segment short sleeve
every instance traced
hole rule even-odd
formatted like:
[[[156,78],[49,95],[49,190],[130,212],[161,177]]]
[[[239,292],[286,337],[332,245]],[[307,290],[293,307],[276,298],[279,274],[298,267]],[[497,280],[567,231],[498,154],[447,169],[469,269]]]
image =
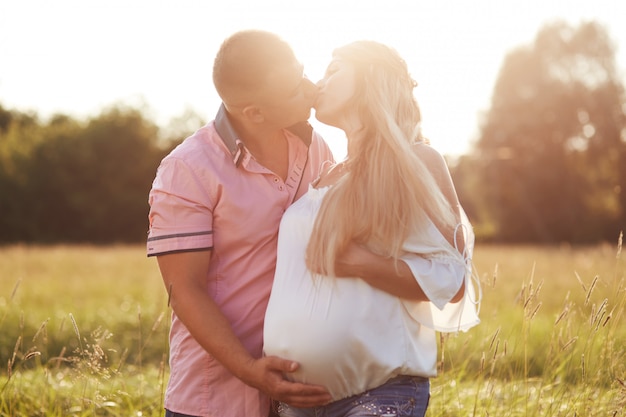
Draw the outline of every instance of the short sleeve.
[[[400,258],[408,265],[417,281],[430,301],[425,302],[421,301],[403,300],[403,304],[411,318],[427,328],[442,332],[451,332],[466,331],[480,322],[478,315],[482,295],[479,281],[475,276],[472,266],[472,258],[474,243],[474,236],[470,222],[461,208],[461,222],[457,228],[464,230],[465,244],[465,252],[458,260],[454,257],[443,257],[435,252],[435,248],[424,246]],[[457,303],[449,302],[456,293],[462,283],[466,284],[463,298]]]
[[[151,256],[179,252],[210,249],[213,245],[213,236],[212,232],[213,216],[212,203],[206,189],[199,177],[189,165],[183,159],[172,157],[165,158],[159,167],[149,195],[149,219],[150,227],[147,242],[147,255]]]
[[[451,300],[458,291],[463,281],[465,274],[465,265],[453,259],[435,258],[428,259],[417,254],[408,254],[401,257],[401,260],[405,262],[409,267],[414,277],[432,304],[440,310]]]
[[[474,288],[474,282],[469,273],[465,277],[465,291],[463,299],[457,303],[446,303],[441,309],[432,302],[422,302],[407,300],[402,301],[404,306],[411,318],[424,326],[439,332],[451,332],[466,331],[480,322],[478,315],[478,310],[479,300],[476,296],[476,292]]]

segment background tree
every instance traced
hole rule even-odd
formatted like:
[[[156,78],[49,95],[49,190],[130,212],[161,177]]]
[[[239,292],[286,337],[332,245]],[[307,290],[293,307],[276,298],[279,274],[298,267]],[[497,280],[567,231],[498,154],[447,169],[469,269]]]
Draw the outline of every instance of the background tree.
[[[21,233],[20,228],[25,227],[28,223],[24,215],[25,203],[28,199],[27,192],[29,177],[27,170],[27,165],[33,149],[43,141],[43,136],[40,123],[36,115],[8,110],[0,106],[0,242],[19,240]]]
[[[616,69],[613,46],[605,30],[592,21],[574,28],[562,22],[548,25],[539,32],[533,44],[513,50],[505,59],[494,89],[491,106],[482,123],[480,137],[473,151],[461,160],[455,176],[463,199],[473,199],[475,213],[493,239],[502,241],[555,242],[586,242],[608,239],[614,241],[624,225],[626,184],[624,175],[626,127],[624,88]],[[471,180],[460,177],[460,173],[475,173]]]
[[[148,193],[159,162],[169,149],[159,146],[158,130],[155,124],[144,118],[138,110],[115,107],[86,122],[80,122],[68,116],[58,115],[45,124],[16,113],[11,116],[9,127],[0,134],[0,231],[0,242],[37,242],[42,243],[75,242],[110,243],[115,242],[138,242],[144,240],[147,231]]]

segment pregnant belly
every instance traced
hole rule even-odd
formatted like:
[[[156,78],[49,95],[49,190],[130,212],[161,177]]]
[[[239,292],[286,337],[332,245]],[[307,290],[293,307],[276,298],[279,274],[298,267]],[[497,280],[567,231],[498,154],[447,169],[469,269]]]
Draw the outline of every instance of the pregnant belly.
[[[294,294],[277,297],[273,293],[264,324],[264,353],[297,361],[300,365],[297,371],[288,375],[289,379],[301,382],[326,386],[335,399],[356,394],[384,383],[395,370],[395,363],[403,357],[398,350],[403,343],[399,340],[389,340],[398,330],[388,315],[389,307],[380,309],[381,305],[372,304],[371,289],[356,281],[342,282],[330,291],[317,287],[313,297],[310,292],[302,297]]]

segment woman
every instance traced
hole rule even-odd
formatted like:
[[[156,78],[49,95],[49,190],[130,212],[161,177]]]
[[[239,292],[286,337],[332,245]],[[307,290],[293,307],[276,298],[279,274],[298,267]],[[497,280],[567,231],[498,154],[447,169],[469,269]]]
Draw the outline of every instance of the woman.
[[[264,326],[264,348],[266,355],[275,355],[299,361],[301,367],[289,377],[303,382],[324,385],[334,398],[319,415],[319,409],[299,409],[281,403],[278,410],[281,416],[303,416],[326,415],[330,417],[370,415],[424,416],[429,398],[429,378],[436,375],[437,346],[435,332],[466,330],[478,322],[469,266],[473,242],[470,228],[463,228],[463,214],[443,158],[422,139],[419,129],[420,113],[412,92],[416,84],[409,75],[406,64],[393,49],[373,41],[358,41],[336,50],[324,78],[318,83],[319,93],[315,106],[317,120],[344,130],[348,141],[347,160],[328,169],[310,188],[307,194],[287,210],[282,219],[279,235],[277,268]]]

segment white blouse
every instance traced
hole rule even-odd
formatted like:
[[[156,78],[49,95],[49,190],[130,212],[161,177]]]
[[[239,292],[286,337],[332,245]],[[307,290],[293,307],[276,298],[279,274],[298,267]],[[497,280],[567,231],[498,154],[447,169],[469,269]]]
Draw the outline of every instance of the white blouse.
[[[297,381],[325,386],[336,400],[360,393],[381,385],[396,375],[414,375],[429,377],[436,376],[437,347],[435,331],[451,332],[468,329],[478,323],[477,306],[471,281],[470,260],[443,249],[451,246],[433,224],[426,235],[412,236],[402,248],[407,252],[401,259],[408,264],[419,284],[431,301],[419,302],[401,299],[371,286],[358,278],[313,277],[305,263],[305,252],[319,207],[328,187],[318,189],[312,188],[286,211],[282,219],[279,233],[277,267],[264,325],[264,351],[266,355],[273,355],[299,362],[299,370],[286,376]],[[463,279],[466,285],[465,297],[461,302],[453,304],[447,303],[456,293]],[[470,254],[473,241],[467,243]]]

